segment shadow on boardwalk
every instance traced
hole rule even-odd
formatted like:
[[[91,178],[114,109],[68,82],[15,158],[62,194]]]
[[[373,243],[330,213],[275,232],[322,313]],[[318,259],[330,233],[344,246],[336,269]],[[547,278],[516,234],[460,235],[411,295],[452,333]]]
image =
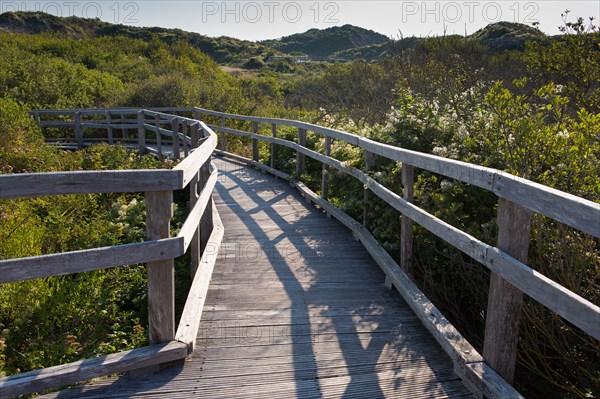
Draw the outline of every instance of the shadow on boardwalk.
[[[50,395],[59,398],[92,397],[200,397],[204,398],[263,397],[298,398],[471,397],[454,373],[451,362],[397,293],[389,291],[383,286],[384,276],[363,248],[345,228],[305,202],[288,184],[234,162],[217,159],[220,175],[215,199],[225,227],[224,241],[206,302],[196,352],[185,362],[139,378],[126,377],[107,379]]]

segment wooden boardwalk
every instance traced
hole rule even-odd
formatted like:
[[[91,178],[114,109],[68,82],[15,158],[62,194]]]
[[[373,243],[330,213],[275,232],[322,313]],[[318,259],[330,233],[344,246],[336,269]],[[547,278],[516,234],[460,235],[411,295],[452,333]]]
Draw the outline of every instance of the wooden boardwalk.
[[[185,362],[168,367],[154,374],[110,378],[44,396],[56,398],[192,397],[211,398],[368,398],[391,397],[423,398],[472,397],[454,372],[452,362],[398,294],[385,288],[383,274],[364,249],[343,226],[306,202],[288,184],[232,161],[217,158],[215,162],[221,171],[215,198],[225,229],[224,242],[216,265],[204,310],[196,351]]]

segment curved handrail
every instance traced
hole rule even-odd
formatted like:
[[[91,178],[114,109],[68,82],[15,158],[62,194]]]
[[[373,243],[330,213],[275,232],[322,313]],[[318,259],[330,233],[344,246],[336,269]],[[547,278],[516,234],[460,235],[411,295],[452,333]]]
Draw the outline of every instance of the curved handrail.
[[[246,116],[213,111],[195,107],[157,108],[154,115],[165,115],[161,112],[176,113],[193,113],[197,121],[203,115],[221,118],[221,126],[206,124],[206,128],[221,132],[221,153],[247,162],[266,171],[291,180],[289,175],[258,162],[258,140],[271,143],[273,152],[276,144],[295,150],[297,154],[297,175],[304,171],[304,157],[308,156],[322,163],[325,177],[328,168],[334,168],[357,179],[369,190],[404,215],[403,220],[412,220],[489,268],[494,273],[537,301],[563,317],[596,339],[600,339],[600,308],[596,305],[556,283],[526,265],[523,259],[510,248],[503,250],[498,246],[490,245],[454,227],[412,204],[411,195],[400,196],[371,177],[364,171],[349,166],[329,155],[332,139],[341,140],[364,150],[366,158],[376,155],[400,162],[407,171],[415,167],[452,178],[493,192],[507,204],[515,204],[517,211],[509,206],[505,207],[504,217],[516,220],[519,209],[540,213],[594,237],[600,238],[600,204],[519,177],[499,170],[396,147],[345,132],[295,120]],[[299,183],[293,183],[314,202],[325,208],[355,232],[372,254],[379,254],[378,262],[395,284],[402,284],[413,300],[418,302],[421,296],[416,289],[410,288],[410,280],[394,269],[395,263],[359,224]],[[253,147],[253,159],[244,158],[226,152],[226,134],[232,134],[251,138]],[[325,155],[305,147],[307,130],[325,137],[326,148]],[[298,141],[290,141],[275,137],[278,125],[298,128]],[[46,115],[55,116],[65,111],[33,111],[34,115],[42,127],[52,127],[52,122],[41,121],[41,117]],[[227,120],[252,122],[252,131],[248,132],[227,126]],[[259,123],[272,125],[273,136],[259,134]],[[452,336],[458,333],[435,326],[446,341],[452,341]],[[102,110],[70,110],[71,115],[92,115]],[[408,172],[403,178],[405,189],[412,187],[413,183]],[[422,308],[420,316],[424,322],[431,322],[431,315]],[[403,233],[402,245],[410,243],[411,238]],[[131,109],[120,109],[113,112],[127,113]],[[434,312],[436,321],[444,318]],[[403,260],[400,266],[407,269]],[[156,129],[162,134],[164,129]],[[502,328],[515,328],[510,325]]]
[[[96,377],[140,368],[184,358],[193,350],[200,321],[199,298],[204,298],[223,236],[223,227],[211,197],[216,184],[218,171],[210,160],[217,143],[217,135],[205,124],[199,120],[142,109],[52,112],[52,115],[73,117],[73,121],[48,123],[47,126],[75,128],[78,148],[86,144],[83,128],[103,129],[108,132],[109,142],[113,141],[110,113],[115,112],[135,115],[134,119],[119,121],[118,128],[136,131],[137,146],[142,153],[153,152],[161,155],[163,135],[173,148],[176,159],[182,150],[186,157],[171,170],[116,170],[32,173],[0,175],[0,198],[14,198],[70,194],[125,192],[145,192],[147,200],[147,225],[149,239],[143,242],[31,257],[0,260],[0,284],[10,282],[83,272],[140,263],[148,263],[149,325],[151,346],[83,361],[20,374],[0,379],[0,397],[21,395]],[[186,253],[191,246],[192,285],[179,326],[175,332],[174,317],[174,297],[172,275],[173,259]],[[177,236],[169,237],[169,221],[172,215],[172,192],[189,186],[191,209]],[[82,121],[81,115],[96,117],[110,116],[102,124],[97,121]],[[147,140],[146,131],[155,133],[155,140]],[[169,124],[172,129],[163,129],[163,124]],[[201,272],[195,273],[201,264]],[[147,144],[156,144],[157,148]]]

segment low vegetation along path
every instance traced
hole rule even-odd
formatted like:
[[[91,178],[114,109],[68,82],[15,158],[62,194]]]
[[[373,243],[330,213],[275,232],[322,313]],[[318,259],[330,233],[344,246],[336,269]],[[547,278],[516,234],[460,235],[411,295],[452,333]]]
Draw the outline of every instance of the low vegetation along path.
[[[167,367],[154,374],[110,378],[45,396],[54,398],[129,397],[195,397],[210,398],[257,397],[313,398],[388,397],[426,398],[441,397],[472,397],[454,372],[452,361],[435,341],[401,297],[384,286],[384,274],[346,228],[303,200],[300,194],[287,183],[235,162],[217,158],[215,162],[220,174],[214,199],[226,230],[204,309],[195,353],[183,362]]]

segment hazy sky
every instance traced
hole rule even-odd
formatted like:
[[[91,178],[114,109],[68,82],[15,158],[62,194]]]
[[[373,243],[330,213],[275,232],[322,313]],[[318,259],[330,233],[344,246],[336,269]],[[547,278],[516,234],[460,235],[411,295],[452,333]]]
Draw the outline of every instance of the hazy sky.
[[[270,39],[305,31],[311,28],[322,28],[351,24],[374,30],[390,37],[398,37],[400,31],[405,36],[426,36],[431,35],[471,33],[491,23],[501,21],[519,22],[529,24],[538,21],[540,29],[549,34],[557,34],[561,19],[561,14],[566,8],[571,10],[571,21],[579,16],[600,18],[600,0],[568,1],[564,0],[524,1],[505,0],[489,1],[360,1],[356,0],[326,1],[305,0],[287,1],[260,0],[256,1],[168,1],[152,0],[130,1],[0,1],[0,12],[20,10],[31,11],[39,10],[62,16],[98,17],[104,21],[139,26],[157,26],[197,32],[211,36],[225,35],[250,40]]]

